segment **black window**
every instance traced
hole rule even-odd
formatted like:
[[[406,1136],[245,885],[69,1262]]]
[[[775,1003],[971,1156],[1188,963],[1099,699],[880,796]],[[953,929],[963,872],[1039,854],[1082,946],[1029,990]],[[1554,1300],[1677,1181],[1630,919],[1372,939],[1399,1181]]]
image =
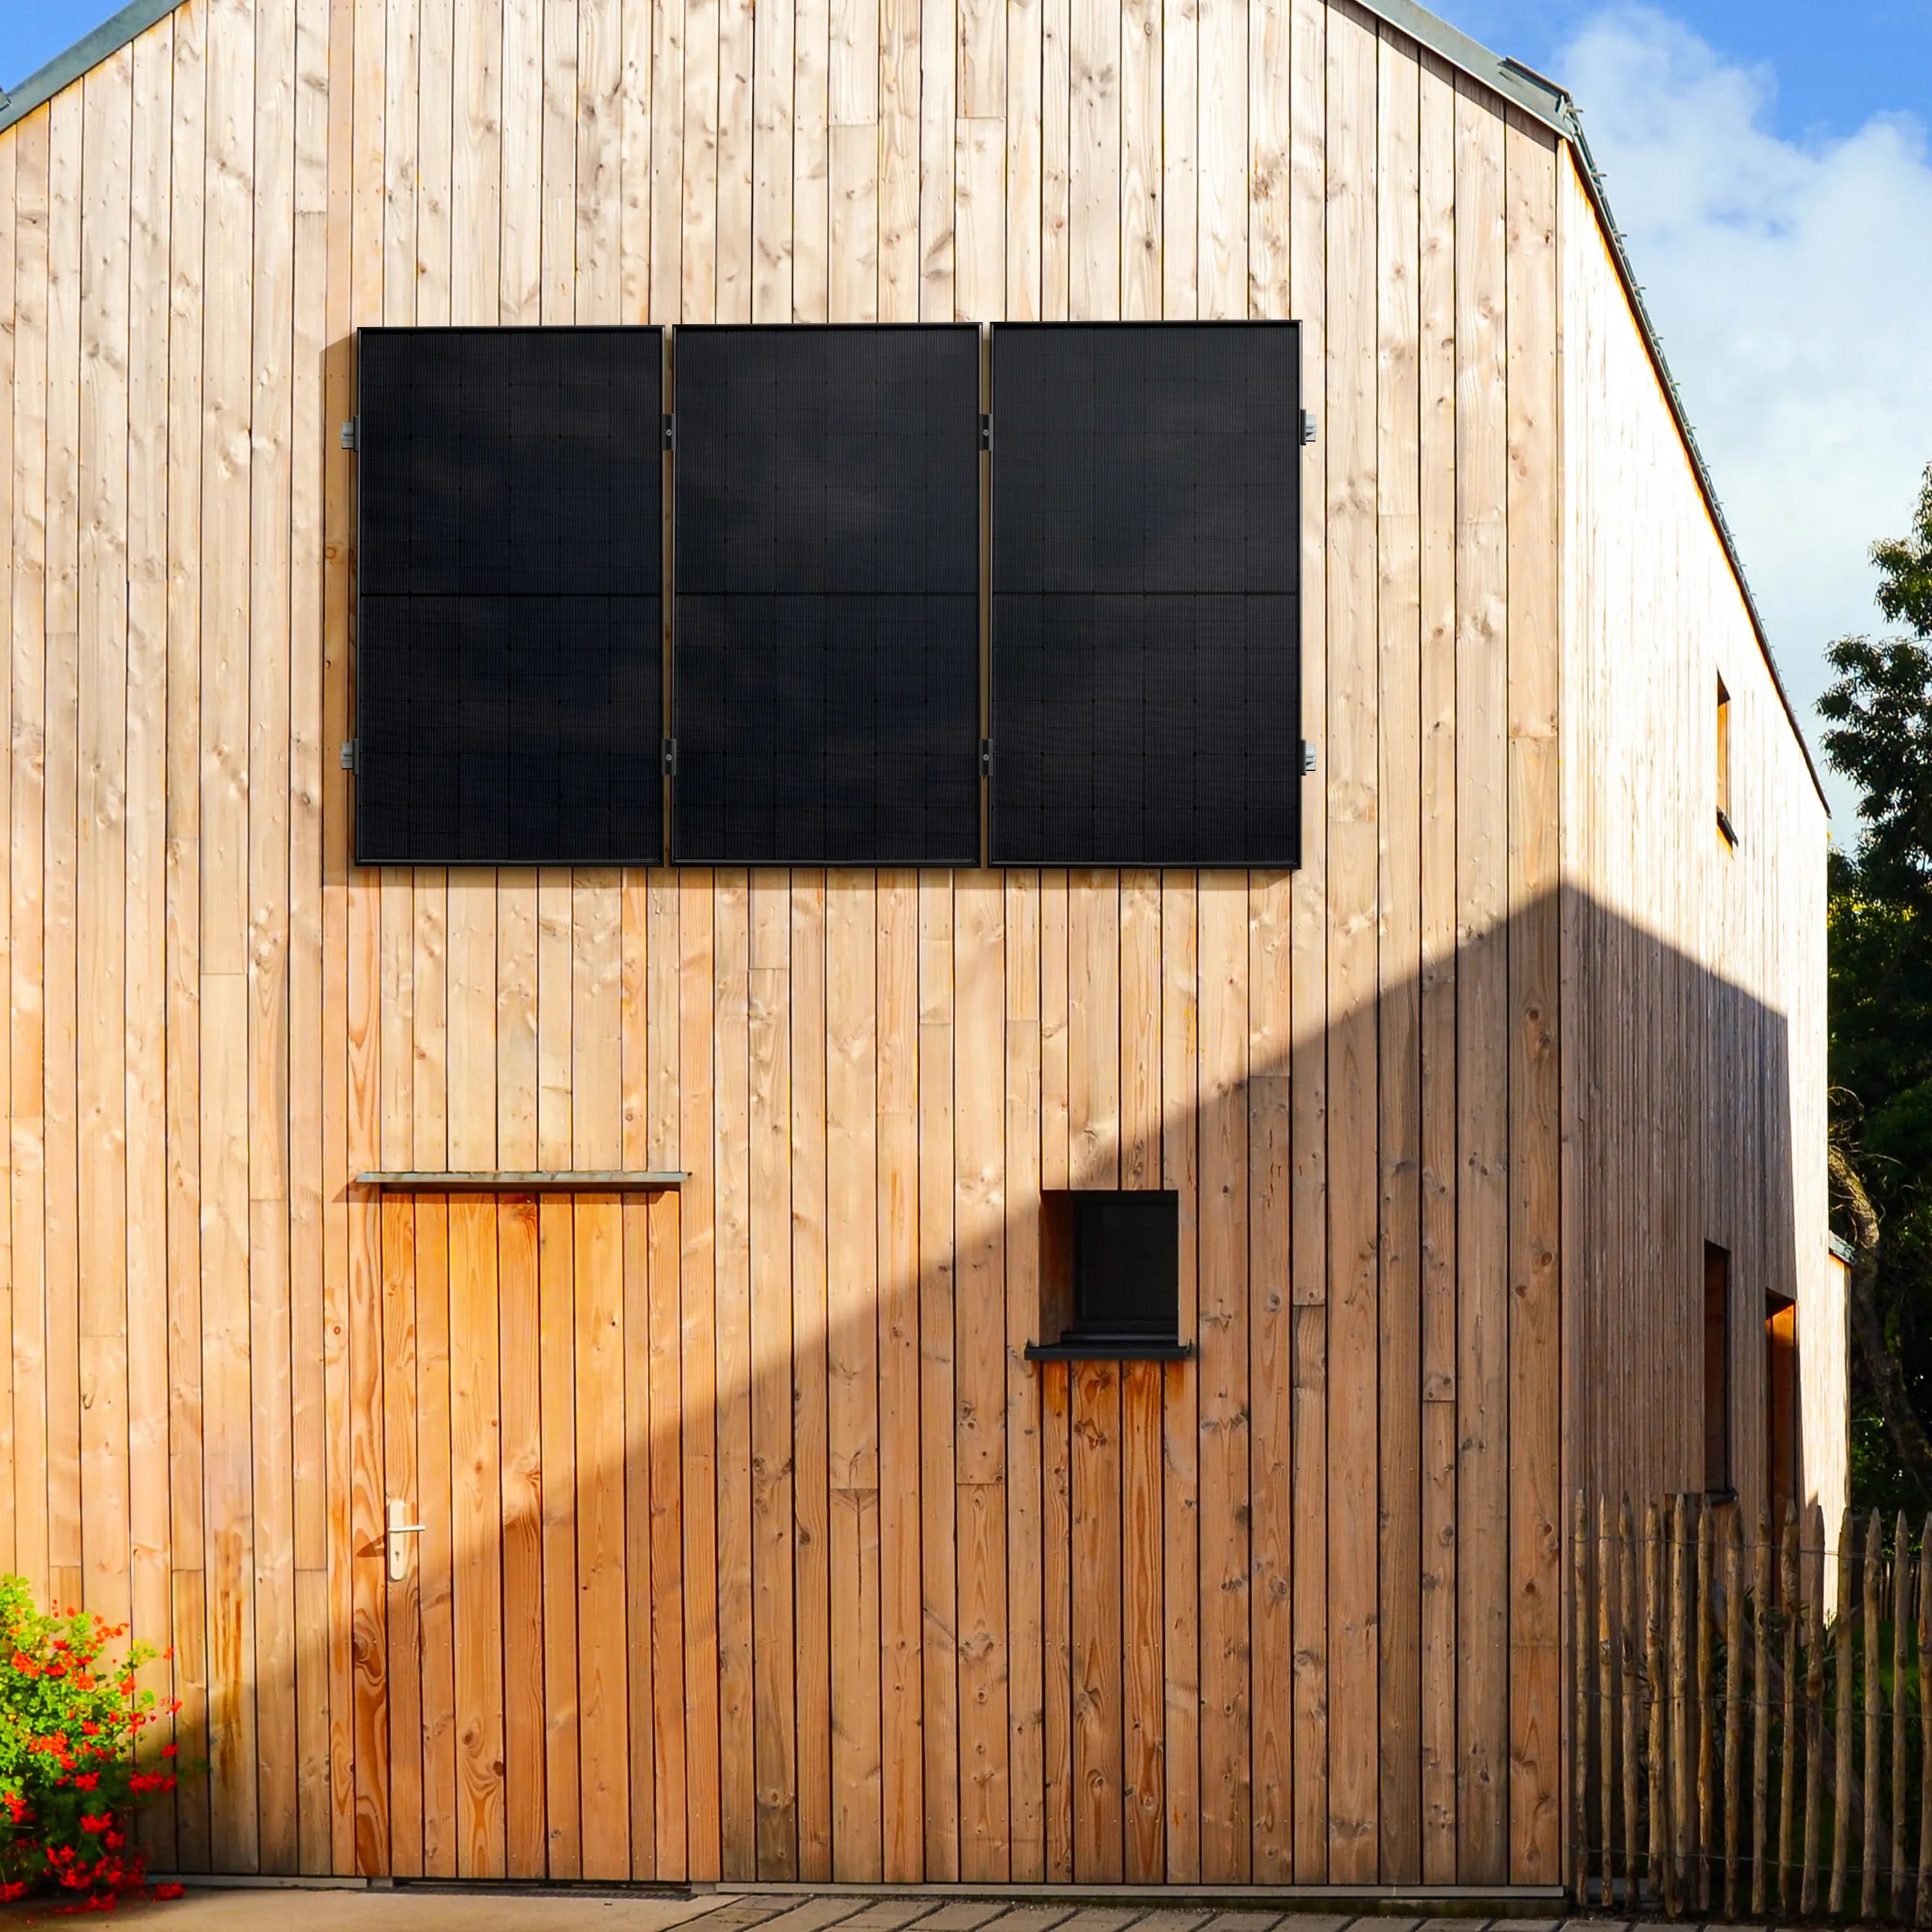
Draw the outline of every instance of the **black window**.
[[[1172,1191],[1096,1191],[1049,1192],[1042,1196],[1040,1336],[1027,1351],[1034,1359],[1084,1356],[1173,1356],[1186,1352],[1178,1334],[1180,1243],[1178,1194]]]
[[[996,863],[1294,865],[1299,860],[1301,760],[1299,679],[1299,330],[1292,322],[995,326],[992,334],[992,860]]]
[[[675,335],[674,734],[677,743],[672,851],[681,861],[974,864],[979,856],[979,334],[971,327],[688,328]]]
[[[362,863],[656,863],[662,858],[662,332],[655,329],[364,330],[359,336],[356,848]]]

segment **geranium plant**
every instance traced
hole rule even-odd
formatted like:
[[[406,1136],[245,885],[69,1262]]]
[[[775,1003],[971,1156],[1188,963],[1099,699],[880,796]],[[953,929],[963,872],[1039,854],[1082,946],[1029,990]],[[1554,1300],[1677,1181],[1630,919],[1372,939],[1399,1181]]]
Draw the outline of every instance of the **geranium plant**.
[[[122,1646],[128,1629],[82,1612],[52,1613],[39,1610],[23,1578],[0,1576],[0,1900],[13,1900],[46,1888],[65,1891],[80,1904],[104,1908],[146,1885],[146,1856],[132,1839],[133,1815],[142,1804],[175,1787],[173,1744],[162,1744],[143,1768],[141,1733],[178,1707],[136,1686],[136,1672],[158,1654],[145,1644]]]

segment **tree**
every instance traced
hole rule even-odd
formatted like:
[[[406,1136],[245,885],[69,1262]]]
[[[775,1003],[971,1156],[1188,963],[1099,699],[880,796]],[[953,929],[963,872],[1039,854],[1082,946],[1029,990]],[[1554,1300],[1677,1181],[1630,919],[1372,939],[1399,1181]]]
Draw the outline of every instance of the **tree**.
[[[1932,1415],[1932,468],[1928,469],[1909,536],[1874,546],[1880,611],[1905,634],[1840,640],[1826,653],[1838,679],[1820,700],[1826,757],[1860,789],[1860,839],[1855,853],[1832,854],[1829,884],[1832,1166],[1837,1216],[1854,1246],[1852,1327],[1858,1358],[1854,1478],[1862,1504],[1932,1503],[1932,1461],[1924,1418]]]

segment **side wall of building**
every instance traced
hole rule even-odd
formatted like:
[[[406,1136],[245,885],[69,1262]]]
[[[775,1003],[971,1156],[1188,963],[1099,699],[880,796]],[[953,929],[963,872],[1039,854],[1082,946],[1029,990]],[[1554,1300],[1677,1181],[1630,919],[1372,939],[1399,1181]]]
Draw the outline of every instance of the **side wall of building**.
[[[1567,1010],[1564,1167],[1570,1486],[1642,1499],[1705,1486],[1704,1273],[1706,1242],[1730,1256],[1730,1438],[1734,1484],[1751,1522],[1766,1493],[1765,1314],[1768,1296],[1798,1301],[1801,1355],[1830,1294],[1826,1240],[1824,870],[1828,819],[1574,162],[1560,166],[1563,294],[1564,522],[1564,932]],[[1808,1403],[1806,1495],[1842,1506],[1827,1472],[1843,1470],[1844,1452],[1817,1439],[1825,1420]],[[1719,682],[1729,694],[1731,843],[1718,826]]]
[[[0,136],[0,598],[10,613],[1,850],[10,995],[0,1563],[160,1644],[190,1779],[152,1831],[158,1858],[189,1868],[603,1876],[1547,1882],[1559,1876],[1556,149],[1551,136],[1354,8],[1315,0],[192,0]],[[354,459],[340,448],[358,324],[1294,315],[1321,434],[1306,455],[1306,866],[1288,876],[354,870],[349,862]],[[1181,1192],[1191,1363],[1160,1370],[1030,1367],[1040,1187],[1118,1180]],[[615,1166],[688,1168],[685,1190],[631,1199],[377,1196],[364,1170]],[[426,1526],[392,1586],[383,1558],[388,1510]]]

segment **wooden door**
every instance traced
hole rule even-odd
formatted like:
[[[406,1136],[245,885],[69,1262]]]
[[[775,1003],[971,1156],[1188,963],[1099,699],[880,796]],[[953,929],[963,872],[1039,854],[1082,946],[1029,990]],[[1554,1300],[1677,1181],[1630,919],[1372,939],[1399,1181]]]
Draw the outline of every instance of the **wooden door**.
[[[380,1226],[380,1293],[355,1345],[376,1369],[368,1432],[381,1489],[361,1568],[376,1571],[376,1614],[362,1620],[358,1659],[358,1862],[367,1870],[434,1876],[616,1879],[686,1875],[677,1416],[668,1408],[653,1513],[651,1378],[654,1338],[676,1370],[675,1232],[670,1234],[670,1329],[652,1333],[651,1216],[674,1223],[675,1207],[642,1194],[396,1194],[370,1210]]]

